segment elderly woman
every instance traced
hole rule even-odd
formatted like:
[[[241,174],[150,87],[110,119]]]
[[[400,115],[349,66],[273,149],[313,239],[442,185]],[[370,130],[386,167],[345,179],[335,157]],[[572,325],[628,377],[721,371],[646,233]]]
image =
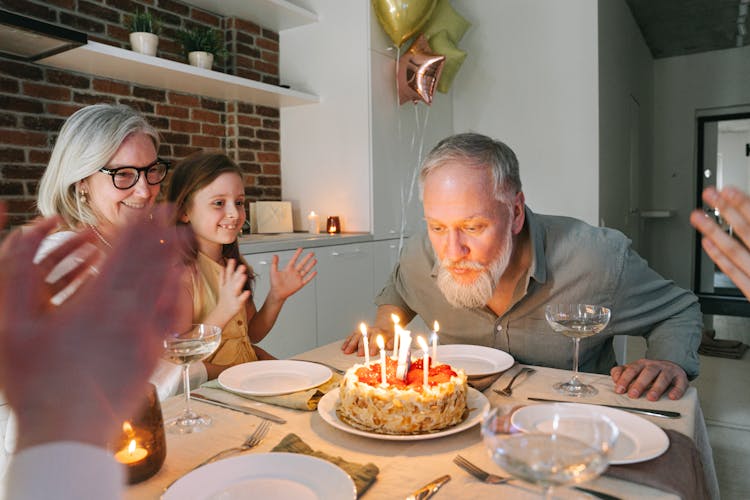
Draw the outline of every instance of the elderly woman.
[[[148,217],[160,191],[160,185],[168,173],[169,163],[157,157],[159,138],[157,131],[139,114],[130,107],[99,104],[80,109],[67,120],[61,130],[39,187],[38,207],[43,216],[59,215],[64,223],[60,231],[51,235],[39,251],[43,255],[69,237],[72,233],[88,227],[92,229],[98,238],[97,244],[100,250],[107,252],[119,229],[134,219]],[[69,295],[73,290],[65,290]]]
[[[82,108],[68,118],[60,131],[47,168],[41,179],[37,201],[40,212],[45,216],[58,215],[62,220],[61,226],[44,241],[36,257],[37,262],[76,232],[89,228],[95,233],[97,251],[89,247],[88,252],[108,253],[120,230],[133,220],[149,218],[169,168],[169,162],[156,156],[160,143],[158,132],[145,118],[130,107],[106,104],[97,104]],[[179,371],[176,366],[164,362],[159,365],[153,379],[162,398],[175,393],[180,389]],[[79,287],[85,277],[77,280],[53,298],[54,303],[61,303]],[[78,264],[74,261],[61,263],[52,273],[50,280],[67,273]],[[207,379],[205,368],[199,363],[194,363],[192,377],[197,385]],[[77,262],[89,257],[78,255]]]

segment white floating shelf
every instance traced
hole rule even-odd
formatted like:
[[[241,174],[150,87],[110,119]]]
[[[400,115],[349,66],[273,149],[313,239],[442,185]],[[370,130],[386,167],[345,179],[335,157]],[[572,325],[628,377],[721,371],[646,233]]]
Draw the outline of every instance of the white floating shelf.
[[[183,0],[183,3],[225,16],[234,16],[251,21],[263,27],[277,32],[317,22],[318,18],[317,14],[286,0]]]
[[[204,69],[162,58],[150,56],[96,42],[89,41],[86,45],[37,61],[42,64],[151,87],[155,87],[224,100],[235,100],[273,107],[289,107],[319,102],[319,97],[314,95],[214,71]]]

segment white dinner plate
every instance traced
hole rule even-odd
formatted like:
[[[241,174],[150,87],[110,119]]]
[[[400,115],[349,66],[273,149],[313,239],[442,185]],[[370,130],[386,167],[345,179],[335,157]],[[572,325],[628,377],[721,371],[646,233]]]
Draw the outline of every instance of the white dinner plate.
[[[315,387],[329,380],[333,374],[330,369],[322,365],[303,361],[287,360],[263,360],[236,365],[222,372],[217,379],[222,388],[238,393],[259,396],[280,395],[308,389]]]
[[[411,435],[401,435],[381,434],[355,428],[340,420],[336,412],[339,400],[339,390],[332,390],[320,399],[318,406],[318,412],[325,421],[332,426],[349,433],[382,440],[406,441],[432,439],[457,433],[469,428],[481,422],[483,413],[489,408],[489,401],[481,392],[469,387],[467,394],[467,405],[470,410],[468,417],[463,421],[456,425],[437,432]]]
[[[665,432],[656,425],[649,421],[636,415],[617,409],[594,405],[574,403],[558,403],[557,405],[565,408],[566,413],[572,416],[589,412],[594,410],[609,417],[619,429],[619,435],[609,458],[610,463],[614,465],[638,463],[658,457],[666,451],[669,446],[669,439]],[[510,419],[513,425],[523,431],[528,432],[548,429],[551,423],[554,404],[540,404],[527,406],[516,411]]]
[[[176,481],[162,496],[162,500],[181,500],[187,498],[198,500],[251,500],[263,498],[273,498],[277,500],[356,500],[356,488],[351,478],[340,468],[327,461],[306,455],[294,453],[272,452],[250,454],[222,460],[206,465],[192,471]]]
[[[508,369],[514,365],[514,358],[509,354],[501,350],[483,346],[456,344],[437,345],[437,354],[438,362],[449,364],[454,368],[463,368],[468,377],[479,377],[498,373]]]

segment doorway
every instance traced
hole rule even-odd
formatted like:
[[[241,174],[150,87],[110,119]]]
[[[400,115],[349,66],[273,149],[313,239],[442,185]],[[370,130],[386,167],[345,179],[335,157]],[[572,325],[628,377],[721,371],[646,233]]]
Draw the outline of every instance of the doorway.
[[[716,208],[704,206],[701,197],[702,191],[709,186],[714,186],[718,189],[731,185],[750,193],[750,111],[746,108],[735,112],[724,110],[722,114],[706,114],[697,118],[698,147],[697,154],[697,182],[696,205],[714,218],[727,233],[732,234],[732,227],[721,218],[721,214]],[[700,233],[696,233],[696,252],[694,290],[700,301],[703,313],[733,316],[750,316],[750,303],[726,275],[719,269],[702,249]]]

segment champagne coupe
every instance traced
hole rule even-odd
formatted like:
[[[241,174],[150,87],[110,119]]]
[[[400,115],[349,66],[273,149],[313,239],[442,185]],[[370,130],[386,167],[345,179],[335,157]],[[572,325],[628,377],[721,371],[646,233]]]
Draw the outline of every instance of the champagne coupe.
[[[169,361],[182,366],[183,383],[185,400],[185,408],[180,415],[167,421],[165,425],[169,432],[182,434],[198,432],[211,424],[211,417],[206,415],[198,415],[190,409],[190,390],[189,367],[192,362],[201,360],[207,357],[215,351],[219,345],[221,338],[221,327],[205,324],[193,324],[189,331],[171,333],[163,340],[164,348],[163,357]]]
[[[552,499],[552,487],[585,483],[597,477],[608,467],[608,456],[619,434],[619,430],[609,418],[594,409],[569,411],[570,405],[549,405],[550,411],[545,420],[537,425],[533,432],[522,432],[510,424],[508,415],[502,416],[498,408],[490,409],[483,417],[482,436],[492,458],[506,472],[524,481],[541,486],[544,490],[545,498]]]
[[[595,387],[582,383],[579,379],[579,359],[580,339],[592,336],[603,330],[607,325],[610,319],[611,313],[610,309],[599,305],[579,304],[550,304],[545,307],[545,318],[553,330],[573,339],[574,343],[574,365],[573,376],[569,381],[557,383],[553,386],[556,391],[567,396],[579,397],[593,396],[599,392]]]

